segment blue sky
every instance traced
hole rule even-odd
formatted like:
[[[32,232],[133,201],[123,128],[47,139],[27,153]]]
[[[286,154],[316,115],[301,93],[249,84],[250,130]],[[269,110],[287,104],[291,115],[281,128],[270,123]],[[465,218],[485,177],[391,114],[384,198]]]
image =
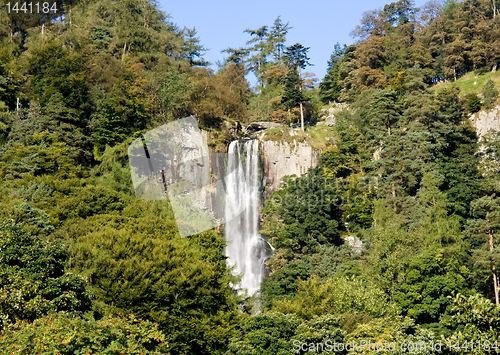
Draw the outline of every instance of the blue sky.
[[[289,23],[292,27],[287,37],[287,46],[298,42],[310,48],[309,52],[310,62],[315,66],[307,67],[306,71],[315,73],[321,81],[326,72],[327,62],[331,54],[335,43],[346,44],[354,43],[354,39],[349,35],[359,22],[364,11],[381,8],[386,4],[397,0],[369,0],[327,1],[311,0],[307,2],[294,0],[255,0],[251,1],[205,0],[187,0],[175,1],[159,0],[160,9],[171,16],[171,20],[180,27],[196,28],[202,45],[209,49],[204,58],[208,61],[213,63],[212,68],[216,69],[215,62],[223,60],[225,54],[220,51],[228,47],[236,48],[243,47],[250,36],[242,31],[248,28],[256,29],[264,25],[272,26],[275,19],[281,15],[282,20]],[[428,0],[415,0],[415,6],[423,6]],[[249,79],[254,86],[254,79]]]

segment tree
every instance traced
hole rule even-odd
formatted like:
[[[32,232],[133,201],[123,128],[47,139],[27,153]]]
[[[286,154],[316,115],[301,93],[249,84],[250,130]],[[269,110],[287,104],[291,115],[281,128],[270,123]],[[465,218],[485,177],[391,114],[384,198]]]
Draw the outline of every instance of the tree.
[[[494,305],[491,301],[478,294],[467,297],[459,293],[453,298],[454,306],[454,313],[453,318],[457,323],[465,325],[464,329],[456,333],[446,341],[452,344],[461,344],[465,341],[479,342],[483,344],[493,345],[498,336],[498,330],[500,326],[500,318],[499,307]],[[466,351],[462,353],[484,354],[484,348],[477,347]]]
[[[483,88],[484,102],[487,108],[491,109],[496,101],[499,93],[497,89],[495,87],[494,82],[490,79],[488,79]]]
[[[370,105],[370,109],[368,117],[370,126],[373,130],[379,131],[378,135],[374,134],[378,140],[379,139],[386,135],[391,136],[391,129],[394,128],[401,116],[401,108],[398,101],[397,93],[393,90],[381,90],[376,92],[373,96]],[[386,132],[380,129],[385,128]]]
[[[471,237],[486,240],[489,249],[476,255],[480,258],[479,264],[491,270],[495,303],[498,307],[500,303],[499,296],[499,283],[497,273],[497,268],[500,267],[500,252],[499,248],[495,246],[495,238],[497,233],[500,229],[500,200],[490,196],[485,196],[473,201],[471,208],[473,219],[468,221],[468,232]]]
[[[462,224],[470,216],[469,212],[471,202],[481,196],[485,191],[485,186],[478,169],[479,165],[479,158],[476,153],[478,151],[476,131],[469,120],[463,118],[463,103],[459,96],[459,89],[455,85],[440,91],[436,97],[438,122],[443,127],[434,130],[433,135],[439,132],[441,138],[440,151],[437,161],[440,167],[440,172],[445,178],[440,190],[447,192],[450,212],[460,216]]]
[[[361,89],[376,88],[381,88],[386,80],[386,77],[384,71],[384,65],[386,61],[384,50],[384,46],[387,39],[386,37],[378,36],[373,36],[360,43],[357,47],[357,63],[358,69],[356,76],[357,83]]]
[[[436,247],[431,247],[414,256],[405,271],[405,278],[394,298],[396,304],[400,307],[403,316],[408,316],[415,319],[416,323],[422,325],[433,328],[437,332],[441,333],[444,331],[439,323],[445,323],[449,318],[451,314],[452,302],[450,297],[457,292],[464,292],[466,289],[466,279],[468,276],[468,270],[460,265],[459,255],[452,257],[443,257],[446,253],[444,249]]]
[[[334,46],[334,50],[330,57],[328,62],[327,73],[322,81],[319,86],[321,99],[325,103],[338,100],[341,94],[342,86],[340,85],[339,78],[340,65],[344,54],[347,48],[345,44],[342,48],[338,42]]]
[[[263,84],[261,76],[263,67],[267,62],[267,58],[271,51],[269,47],[268,37],[269,33],[268,26],[263,26],[256,30],[252,30],[248,29],[243,32],[245,33],[249,33],[253,38],[247,41],[247,45],[254,44],[253,46],[249,48],[249,51],[255,53],[247,59],[249,69],[253,70],[259,81],[259,93],[261,93]]]
[[[228,48],[224,50],[221,51],[229,54],[229,57],[225,59],[225,63],[233,63],[237,65],[243,64],[245,61],[248,54],[248,50],[243,48],[236,49],[232,48]]]
[[[305,99],[303,94],[300,88],[302,83],[302,81],[297,70],[293,69],[289,69],[284,79],[283,86],[283,92],[281,96],[281,103],[287,108],[289,112],[299,104],[302,105],[302,101]],[[303,130],[303,123],[302,128]]]
[[[281,18],[279,15],[274,22],[268,37],[269,46],[271,47],[271,52],[274,56],[274,59],[277,64],[282,64],[282,57],[284,53],[285,49],[286,36],[291,28],[292,29],[288,22],[286,24],[282,22]]]
[[[361,20],[361,25],[357,25],[355,29],[351,34],[352,35],[359,38],[363,40],[370,38],[372,36],[383,36],[385,33],[385,12],[378,10],[373,10],[369,11],[365,11]]]
[[[340,233],[341,229],[340,222],[342,213],[341,208],[343,202],[337,187],[334,182],[325,179],[320,168],[310,169],[308,173],[298,178],[293,176],[284,178],[282,188],[272,194],[262,212],[268,216],[263,223],[263,233],[269,237],[269,241],[276,250],[275,255],[270,261],[271,271],[277,270],[282,264],[281,259],[287,262],[298,259],[304,255],[310,255],[315,253],[320,245],[341,245]],[[277,267],[272,266],[273,262],[276,262]]]
[[[256,354],[267,355],[281,355],[293,353],[300,354],[317,353],[328,353],[333,350],[333,345],[327,345],[334,342],[342,343],[344,339],[344,333],[340,328],[340,318],[329,315],[323,315],[309,321],[305,321],[292,314],[286,314],[274,312],[265,312],[245,320],[241,326],[241,335],[233,340],[229,346],[228,355]],[[315,344],[323,343],[317,347]]]
[[[305,47],[298,43],[294,44],[294,45],[287,47],[284,56],[285,62],[291,71],[297,70],[299,81],[299,91],[302,92],[302,88],[301,69],[305,69],[306,65],[310,65],[309,60],[307,53],[310,47]],[[298,97],[299,101],[301,118],[301,128],[304,132],[304,124],[303,103],[302,105],[303,97]],[[297,82],[296,77],[293,81]]]
[[[177,355],[222,353],[227,346],[229,339],[235,335],[235,328],[239,317],[236,298],[229,285],[231,278],[226,267],[226,257],[220,251],[226,244],[221,235],[212,230],[187,238],[180,238],[170,207],[162,200],[154,204],[136,199],[131,202],[121,216],[114,213],[96,215],[79,221],[82,232],[71,248],[73,255],[72,268],[93,280],[91,290],[96,297],[97,311],[104,313],[117,312],[132,313],[137,317],[156,322],[169,340],[169,353]],[[71,224],[68,220],[67,227],[60,232],[62,237],[71,239]]]
[[[301,318],[307,320],[327,314],[337,315],[346,314],[360,314],[376,318],[393,315],[397,312],[394,307],[390,304],[387,296],[382,290],[371,284],[361,278],[351,277],[338,277],[331,279],[327,279],[324,283],[317,275],[304,280],[300,280],[298,284],[298,290],[293,300],[279,300],[273,305],[272,310],[278,311],[287,314],[295,314]]]
[[[414,2],[407,0],[399,0],[398,2],[392,3],[384,6],[384,12],[386,16],[386,21],[390,22],[391,26],[395,27],[401,25],[403,25],[409,22],[414,20],[416,10],[414,7]]]
[[[466,96],[467,102],[467,108],[469,113],[472,114],[479,112],[481,109],[481,99],[475,94],[469,94]]]
[[[195,36],[197,34],[195,29],[190,29],[184,28],[183,56],[188,59],[191,66],[207,66],[209,63],[203,60],[203,55],[207,50],[201,45],[199,38]]]
[[[29,349],[38,353],[71,354],[79,353],[86,354],[96,353],[106,355],[118,354],[132,351],[145,354],[170,354],[169,342],[164,332],[158,329],[157,324],[131,316],[125,317],[108,316],[98,319],[91,317],[72,317],[62,313],[49,315],[36,320],[32,323],[22,322],[9,326],[3,333],[0,343],[0,351],[5,353],[23,349]]]
[[[499,181],[500,165],[500,135],[498,131],[493,130],[489,130],[486,134],[482,136],[482,142],[484,149],[481,153],[481,160],[482,174],[487,180],[494,190],[495,191],[500,191]]]
[[[50,312],[66,311],[75,313],[88,311],[91,307],[91,298],[86,289],[87,282],[84,277],[66,272],[66,267],[69,255],[68,251],[58,241],[44,241],[38,237],[27,232],[18,224],[13,223],[13,221],[4,221],[0,227],[0,242],[2,246],[0,250],[0,288],[2,296],[0,300],[0,316],[8,322],[24,321],[32,321]]]

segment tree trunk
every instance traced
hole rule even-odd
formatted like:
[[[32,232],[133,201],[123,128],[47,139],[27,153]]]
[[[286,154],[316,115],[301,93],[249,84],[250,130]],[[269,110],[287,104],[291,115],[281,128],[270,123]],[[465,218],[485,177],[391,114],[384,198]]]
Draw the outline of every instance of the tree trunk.
[[[494,287],[495,300],[497,307],[499,304],[499,295],[498,284],[495,266],[492,266],[492,270]],[[494,247],[493,242],[493,237],[492,230],[490,230],[489,233],[489,243],[490,251],[493,251]]]
[[[396,197],[395,185],[396,184],[392,183],[392,191],[391,191],[393,198],[393,210],[395,211],[397,210]]]
[[[127,44],[125,42],[122,55],[122,62],[124,62],[125,53]]]
[[[304,133],[304,121],[303,110],[303,106],[302,101],[300,101],[300,105],[301,121],[301,128]],[[299,77],[299,91],[302,92],[302,86],[301,75],[300,66],[296,69],[298,69]]]
[[[493,19],[497,18],[496,17],[496,0],[492,0],[493,2]]]
[[[302,100],[300,103],[301,120],[301,128],[304,133],[304,122],[303,107]]]
[[[262,81],[260,69],[261,67],[261,63],[262,62],[258,61],[258,72],[257,76],[259,83],[259,96],[263,95],[262,94]]]

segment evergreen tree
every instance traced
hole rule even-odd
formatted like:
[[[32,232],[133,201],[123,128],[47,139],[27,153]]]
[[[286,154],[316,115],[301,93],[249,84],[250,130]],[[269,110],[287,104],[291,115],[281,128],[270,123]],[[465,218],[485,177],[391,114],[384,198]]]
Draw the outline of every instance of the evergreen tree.
[[[487,108],[490,109],[493,107],[497,99],[499,93],[497,89],[495,87],[494,82],[490,79],[488,79],[483,88],[484,102]]]
[[[282,22],[281,18],[279,15],[274,22],[273,26],[272,26],[268,37],[269,45],[272,49],[271,48],[271,53],[274,57],[274,61],[278,64],[282,64],[282,57],[284,53],[285,49],[286,36],[291,28],[292,29],[288,22],[286,24]]]
[[[347,48],[345,44],[342,48],[339,43],[336,43],[333,51],[328,62],[327,73],[322,81],[319,86],[320,90],[319,92],[321,97],[321,100],[325,103],[338,100],[341,94],[342,86],[340,85],[339,78],[340,65],[344,54]]]
[[[271,51],[268,40],[269,34],[268,26],[263,26],[256,30],[252,30],[248,29],[243,32],[250,34],[253,38],[246,42],[247,45],[254,45],[249,48],[250,53],[254,53],[247,59],[248,68],[254,72],[259,81],[259,92],[263,91],[262,90],[263,84],[262,77],[264,65],[267,63],[267,59]]]
[[[470,237],[482,240],[486,240],[487,245],[487,249],[479,251],[475,254],[476,260],[476,266],[488,269],[491,273],[493,285],[493,292],[496,306],[499,306],[499,297],[500,287],[497,274],[497,270],[500,266],[500,250],[496,244],[496,235],[500,228],[500,200],[490,196],[485,196],[472,202],[471,210],[472,214],[474,218],[468,221],[468,230]]]
[[[293,45],[286,48],[284,55],[284,59],[291,72],[296,71],[298,74],[293,74],[290,82],[291,86],[297,82],[297,75],[298,77],[298,89],[302,94],[302,86],[301,69],[305,69],[306,65],[311,65],[307,56],[307,53],[310,47],[305,47],[298,43]],[[294,95],[298,100],[300,108],[301,122],[301,128],[304,132],[304,122],[303,101],[303,97],[299,97],[298,95]],[[290,88],[290,86],[286,86],[286,89]]]
[[[76,313],[88,311],[91,306],[91,298],[86,289],[86,280],[81,276],[65,272],[69,255],[67,250],[58,241],[44,241],[38,237],[29,233],[18,224],[10,222],[3,222],[0,226],[0,239],[2,246],[0,250],[0,262],[1,266],[0,279],[0,291],[3,296],[0,302],[0,313],[7,322],[15,322],[21,320],[27,320],[31,321],[48,313],[63,311]],[[20,295],[13,297],[8,295]]]

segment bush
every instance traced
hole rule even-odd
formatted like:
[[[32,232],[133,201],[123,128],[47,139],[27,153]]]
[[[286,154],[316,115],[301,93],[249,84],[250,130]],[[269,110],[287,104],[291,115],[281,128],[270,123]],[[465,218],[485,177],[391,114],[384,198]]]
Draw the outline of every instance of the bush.
[[[0,225],[0,316],[5,323],[26,320],[32,321],[48,313],[57,311],[80,312],[89,310],[91,305],[90,294],[86,292],[86,280],[81,276],[65,272],[65,264],[68,256],[67,252],[58,241],[44,241],[37,237],[32,235],[17,225],[11,222]]]
[[[498,95],[498,90],[495,89],[494,83],[490,78],[485,84],[483,88],[484,102],[487,108],[489,109],[493,107],[497,99]]]
[[[473,114],[477,112],[481,109],[481,101],[479,97],[477,95],[473,94],[470,94],[466,96],[467,104],[467,108],[469,112],[469,113]]]
[[[113,355],[118,354],[169,354],[169,346],[165,339],[165,335],[158,329],[156,324],[129,316],[129,318],[109,317],[98,320],[92,318],[70,317],[64,314],[52,315],[36,320],[32,323],[22,322],[10,326],[2,332],[2,336],[0,340],[0,353],[7,354],[14,352],[18,354],[60,355],[89,354]]]

